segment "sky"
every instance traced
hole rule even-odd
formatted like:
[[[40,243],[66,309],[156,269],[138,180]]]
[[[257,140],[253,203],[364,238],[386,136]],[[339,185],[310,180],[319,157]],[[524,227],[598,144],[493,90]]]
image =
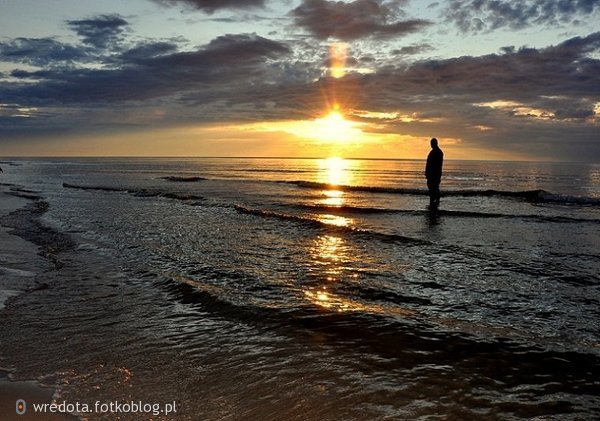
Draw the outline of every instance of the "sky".
[[[447,159],[515,160],[600,162],[600,0],[363,0],[341,1],[315,0],[46,0],[0,0],[0,156],[244,156],[382,158],[422,158],[428,153],[430,137],[437,137]]]

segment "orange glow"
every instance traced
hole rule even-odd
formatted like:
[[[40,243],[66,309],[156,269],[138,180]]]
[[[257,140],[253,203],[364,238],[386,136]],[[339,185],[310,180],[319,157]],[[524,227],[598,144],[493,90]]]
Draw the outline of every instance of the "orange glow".
[[[326,182],[333,186],[348,184],[349,173],[348,170],[348,161],[338,157],[331,157],[321,161],[320,164],[321,168],[324,172],[324,176],[326,176]]]
[[[325,205],[330,206],[341,207],[344,203],[344,192],[340,190],[323,190],[322,193],[324,197],[320,202]]]
[[[334,108],[327,114],[319,118],[311,120],[282,121],[276,122],[254,123],[242,126],[236,126],[240,129],[250,132],[284,132],[298,138],[305,139],[314,140],[316,144],[323,145],[344,145],[361,143],[369,137],[361,129],[364,123],[358,123],[345,119],[341,111]]]
[[[338,157],[332,157],[320,161],[320,165],[322,173],[319,180],[321,182],[325,182],[333,187],[336,186],[350,184],[351,180],[352,171],[349,171],[349,161]],[[344,191],[334,188],[330,188],[322,191],[323,199],[319,202],[325,205],[339,207],[343,205],[345,201],[344,196]],[[336,225],[349,225],[346,223],[341,223],[338,219]]]
[[[341,216],[328,214],[321,214],[323,215],[319,215],[317,219],[321,222],[330,225],[340,226],[340,227],[344,226],[348,226],[352,224],[353,220],[352,219]]]
[[[361,137],[362,131],[357,126],[357,124],[344,118],[337,105],[334,109],[325,116],[314,121],[314,128],[313,137],[321,140],[339,142],[355,140]]]

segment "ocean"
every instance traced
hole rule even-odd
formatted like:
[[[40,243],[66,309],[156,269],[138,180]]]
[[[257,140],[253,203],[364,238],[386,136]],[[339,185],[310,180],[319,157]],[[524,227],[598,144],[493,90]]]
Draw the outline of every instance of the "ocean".
[[[9,300],[0,314],[0,366],[13,370],[14,379],[35,379],[56,389],[58,402],[133,401],[177,404],[177,414],[163,419],[244,420],[336,420],[599,419],[600,411],[600,164],[445,161],[440,209],[429,211],[423,160],[397,160],[202,158],[50,158],[46,159],[4,159],[0,182],[28,204],[0,221],[37,246],[51,265],[35,275],[36,286]],[[115,414],[78,414],[84,419],[115,419]],[[119,419],[149,419],[141,415],[122,413]]]

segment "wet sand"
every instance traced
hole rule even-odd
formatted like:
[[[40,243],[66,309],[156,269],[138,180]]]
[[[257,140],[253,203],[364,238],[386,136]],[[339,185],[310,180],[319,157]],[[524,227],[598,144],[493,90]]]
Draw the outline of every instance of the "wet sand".
[[[10,298],[32,289],[36,287],[35,276],[48,268],[50,264],[38,254],[38,248],[33,244],[17,236],[10,234],[10,230],[0,225],[0,311],[11,311],[5,307]],[[32,404],[52,403],[54,392],[51,388],[42,387],[35,381],[11,381],[7,372],[0,370],[0,419],[5,420],[73,420],[78,418],[62,414],[33,414]],[[0,218],[29,203],[27,199],[12,195],[8,186],[0,186]],[[27,404],[28,411],[23,415],[16,415],[16,403],[17,399],[23,399]],[[2,342],[0,338],[0,349]]]
[[[33,405],[36,404],[52,403],[54,391],[52,389],[41,387],[36,381],[12,381],[8,379],[8,374],[0,371],[0,419],[8,421],[13,420],[40,420],[59,421],[68,420],[72,421],[79,418],[66,414],[38,413],[33,413]],[[16,414],[16,403],[20,398],[26,402],[26,412],[22,415]]]
[[[9,298],[35,287],[35,275],[42,272],[50,267],[49,262],[38,254],[37,246],[11,233],[11,229],[0,225],[0,310],[4,308]],[[0,185],[0,220],[11,212],[24,206],[29,203],[29,199],[15,196],[8,186]]]

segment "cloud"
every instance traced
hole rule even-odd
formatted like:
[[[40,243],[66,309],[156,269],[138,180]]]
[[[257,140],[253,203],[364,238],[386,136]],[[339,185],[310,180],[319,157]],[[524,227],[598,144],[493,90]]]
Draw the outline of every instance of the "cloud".
[[[245,9],[255,7],[261,7],[265,5],[265,0],[152,0],[157,3],[172,6],[178,4],[202,10],[208,13],[212,13],[220,9]]]
[[[397,50],[395,55],[353,51],[357,66],[365,61],[373,72],[366,74],[350,72],[340,79],[321,78],[324,53],[313,40],[302,38],[283,42],[251,34],[229,34],[217,37],[199,48],[182,51],[176,41],[147,39],[134,45],[117,30],[113,30],[121,39],[116,50],[113,41],[107,43],[108,55],[102,50],[90,50],[90,43],[72,46],[78,53],[49,38],[44,41],[17,38],[0,44],[0,55],[12,55],[11,62],[41,65],[38,70],[20,68],[6,71],[8,78],[0,82],[0,97],[5,105],[0,111],[0,137],[39,136],[58,133],[138,129],[192,124],[317,118],[326,109],[330,92],[336,94],[344,109],[368,123],[371,131],[425,138],[433,137],[460,139],[469,147],[530,155],[546,158],[600,160],[597,139],[600,97],[600,59],[600,32],[567,40],[557,45],[539,49],[506,47],[497,54],[409,62],[405,55],[419,53],[429,48],[426,44],[413,44]],[[91,67],[87,61],[76,54],[85,54],[96,59]]]
[[[222,35],[196,51],[173,52],[174,46],[165,42],[145,43],[122,53],[116,60],[120,61],[118,68],[98,69],[89,68],[51,69],[32,71],[17,70],[12,72],[12,76],[37,81],[37,83],[6,84],[0,87],[0,96],[18,104],[68,105],[88,103],[111,103],[125,101],[133,101],[172,95],[176,93],[210,84],[219,86],[225,90],[227,84],[239,80],[249,84],[254,78],[260,79],[268,68],[267,60],[281,57],[291,53],[287,45],[252,34]]]
[[[421,44],[416,44],[399,48],[392,51],[392,54],[396,55],[405,56],[409,56],[416,55],[433,50],[434,49],[431,45],[427,43]]]
[[[536,25],[543,25],[554,26],[571,22],[579,18],[586,17],[600,10],[600,0],[507,0],[503,1],[497,0],[451,0],[442,12],[447,21],[453,22],[464,32],[478,32],[501,28],[520,29]]]
[[[355,0],[349,3],[345,3],[341,1],[313,0],[304,0],[301,4],[291,12],[296,25],[306,30],[318,39],[336,38],[347,41],[365,37],[388,38],[400,36],[419,31],[430,24],[430,22],[418,19],[410,20],[398,20],[401,13],[392,3],[387,3],[377,0]]]
[[[124,51],[118,58],[118,61],[125,63],[131,63],[138,62],[167,54],[175,53],[177,49],[177,44],[169,42],[159,42],[145,41],[134,47]]]
[[[574,96],[585,97],[600,95],[600,81],[596,75],[600,61],[589,57],[590,53],[600,50],[600,31],[584,37],[575,37],[557,45],[541,49],[523,48],[502,54],[492,54],[476,57],[467,56],[441,60],[430,60],[418,62],[407,68],[401,68],[378,72],[372,79],[376,80],[385,78],[398,92],[403,92],[407,95],[447,95],[476,96],[491,101],[504,97],[523,102],[534,100],[543,96]]]
[[[51,38],[17,38],[8,42],[0,43],[0,61],[22,63],[37,66],[43,66],[70,63],[86,58],[86,53],[80,48],[70,45],[61,43]]]
[[[117,45],[121,41],[124,30],[129,25],[128,22],[118,15],[115,14],[111,15],[100,15],[92,18],[80,20],[73,20],[67,21],[68,26],[79,35],[83,43],[98,49],[105,49],[111,46]]]
[[[359,92],[361,109],[386,115],[416,115],[412,121],[399,118],[390,121],[382,118],[373,126],[384,132],[409,134],[415,136],[435,136],[468,139],[470,145],[489,150],[510,151],[546,159],[600,160],[597,134],[600,118],[595,110],[600,100],[600,61],[591,54],[600,51],[600,31],[585,37],[575,37],[557,45],[541,49],[505,49],[505,53],[472,57],[468,56],[450,59],[420,61],[408,66],[382,68],[374,73],[340,81],[340,92],[349,89]]]

